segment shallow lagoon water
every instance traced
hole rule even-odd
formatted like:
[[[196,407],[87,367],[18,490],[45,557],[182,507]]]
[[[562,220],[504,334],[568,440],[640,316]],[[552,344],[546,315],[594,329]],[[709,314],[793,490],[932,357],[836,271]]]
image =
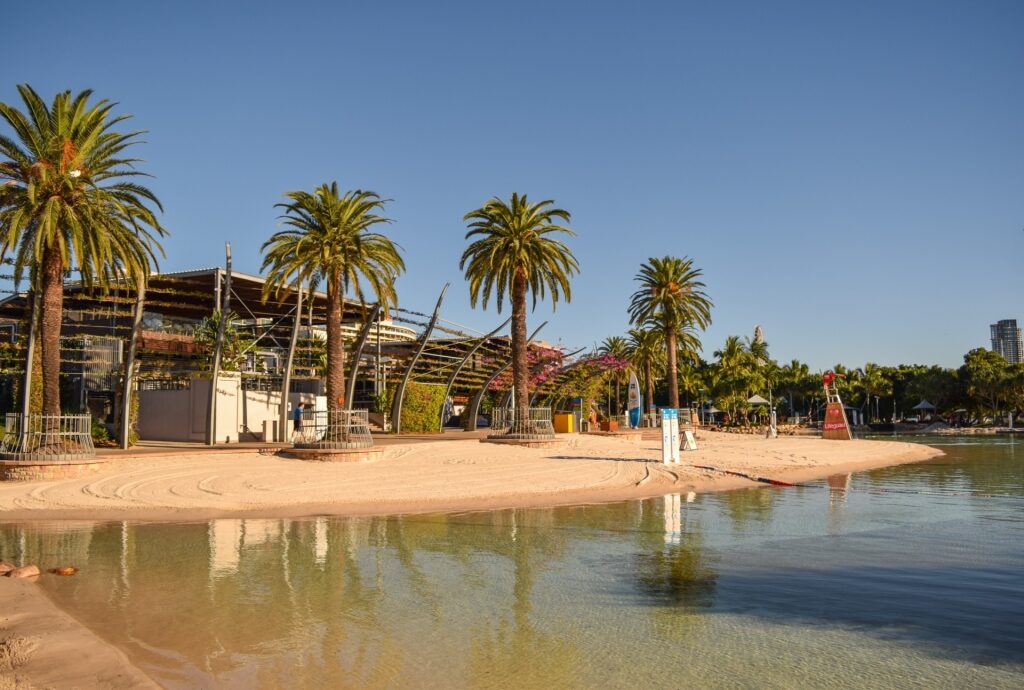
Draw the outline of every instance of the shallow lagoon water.
[[[576,507],[400,517],[218,520],[192,523],[38,523],[0,525],[0,554],[49,566],[74,565],[82,569],[76,577],[42,579],[50,596],[168,688],[511,687],[1024,687],[1024,441],[999,438],[924,438],[948,453],[932,461],[829,479],[793,489],[767,488]]]

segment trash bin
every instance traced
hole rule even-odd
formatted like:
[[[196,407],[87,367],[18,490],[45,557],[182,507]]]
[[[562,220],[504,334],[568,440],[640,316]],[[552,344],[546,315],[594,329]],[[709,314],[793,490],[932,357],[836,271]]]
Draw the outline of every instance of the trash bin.
[[[553,415],[553,425],[555,433],[574,433],[573,414],[571,413],[557,413]]]

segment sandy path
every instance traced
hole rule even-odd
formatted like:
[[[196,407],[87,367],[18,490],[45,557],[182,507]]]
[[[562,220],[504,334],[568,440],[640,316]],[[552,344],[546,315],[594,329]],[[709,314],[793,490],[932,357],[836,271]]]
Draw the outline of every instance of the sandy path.
[[[835,473],[927,459],[940,453],[926,446],[885,441],[832,442],[808,437],[787,437],[770,440],[761,437],[703,432],[699,436],[700,450],[683,454],[684,465],[668,467],[660,464],[660,443],[654,440],[632,441],[604,437],[572,436],[558,449],[531,449],[467,441],[430,442],[386,447],[383,460],[359,464],[310,462],[249,453],[158,457],[119,458],[107,464],[101,473],[84,479],[0,484],[0,519],[35,519],[52,517],[94,519],[183,519],[235,515],[294,516],[317,514],[377,514],[563,504],[657,495],[677,491],[719,490],[753,485],[749,481],[691,467],[708,465],[791,481],[819,478]]]

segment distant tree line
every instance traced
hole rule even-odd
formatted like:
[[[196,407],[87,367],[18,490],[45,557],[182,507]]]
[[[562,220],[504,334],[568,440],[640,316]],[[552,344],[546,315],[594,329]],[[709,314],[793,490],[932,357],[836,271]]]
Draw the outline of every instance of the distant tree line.
[[[845,404],[859,409],[867,421],[888,421],[918,414],[914,407],[924,399],[936,407],[934,415],[978,420],[1010,412],[1024,413],[1024,364],[1012,364],[995,352],[980,347],[964,355],[964,363],[958,368],[913,364],[887,366],[871,363],[855,368],[838,363],[830,369],[843,376],[838,381],[839,392]],[[677,383],[682,403],[696,406],[705,401],[735,420],[747,420],[768,414],[768,407],[752,405],[746,401],[756,394],[770,399],[782,415],[818,416],[824,402],[821,374],[796,358],[782,365],[768,355],[768,344],[756,338],[729,336],[720,349],[714,350],[712,359],[702,359],[692,341],[678,352],[679,366]],[[616,336],[606,339],[598,349],[626,357],[637,371],[664,372],[664,356],[659,350],[627,345],[635,342],[635,333],[633,341]],[[665,403],[668,398],[667,381],[656,379],[649,394],[654,403]],[[613,387],[618,385],[620,376],[611,380]]]

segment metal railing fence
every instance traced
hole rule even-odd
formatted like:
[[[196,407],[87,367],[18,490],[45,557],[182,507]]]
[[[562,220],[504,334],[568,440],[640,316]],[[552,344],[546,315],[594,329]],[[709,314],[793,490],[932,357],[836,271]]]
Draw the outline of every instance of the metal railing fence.
[[[91,433],[92,417],[88,414],[64,415],[51,415],[7,413],[3,438],[0,442],[0,459],[35,462],[78,460],[96,455]]]
[[[494,409],[492,417],[490,438],[502,438],[526,440],[547,439],[555,438],[551,408],[528,408],[526,417],[518,417],[518,410],[506,408]]]
[[[330,410],[303,410],[300,426],[293,425],[290,438],[295,448],[349,449],[368,448],[374,446],[370,429],[367,410],[332,409]]]

